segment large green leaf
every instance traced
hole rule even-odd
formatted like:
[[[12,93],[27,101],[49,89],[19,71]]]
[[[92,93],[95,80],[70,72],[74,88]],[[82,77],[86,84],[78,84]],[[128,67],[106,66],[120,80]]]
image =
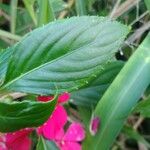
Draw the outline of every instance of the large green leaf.
[[[71,99],[70,101],[75,104],[78,105],[94,108],[94,107],[102,96],[113,80],[119,72],[123,66],[124,63],[120,61],[116,61],[116,62],[109,63],[105,65],[103,71],[102,69],[97,79],[94,80],[86,87],[77,91],[72,92],[71,95]]]
[[[42,137],[40,137],[37,145],[36,150],[59,150],[55,143],[52,141],[47,140]]]
[[[96,77],[103,68],[102,65],[108,61],[112,58],[129,31],[128,27],[115,21],[112,21],[107,18],[91,16],[93,17],[83,16],[85,17],[74,17],[69,19],[63,20],[59,20],[49,24],[44,27],[39,28],[30,33],[20,42],[15,46],[15,50],[8,67],[5,80],[1,90],[8,91],[17,91],[30,93],[43,94],[56,94],[56,87],[59,92],[76,90],[81,87],[87,84],[91,80]]]
[[[130,112],[142,95],[150,83],[150,33],[139,47],[126,64],[105,93],[97,105],[95,111],[95,115],[100,117],[101,121],[101,125],[100,129],[96,135],[94,136],[93,149],[98,149],[105,150],[109,149],[115,138],[118,134],[125,120]]]
[[[137,112],[141,114],[139,115],[142,115],[144,117],[149,117],[150,119],[150,96],[149,98],[138,103],[136,107],[134,108],[134,112]]]
[[[0,132],[12,132],[23,128],[30,127],[36,127],[42,124],[48,119],[55,107],[56,101],[57,100],[53,100],[53,101],[48,102],[44,102],[26,101],[20,102],[4,103],[0,102]]]
[[[13,51],[12,52],[12,48],[8,48],[6,49],[0,50],[0,80],[2,80],[5,76],[7,69],[8,63]]]

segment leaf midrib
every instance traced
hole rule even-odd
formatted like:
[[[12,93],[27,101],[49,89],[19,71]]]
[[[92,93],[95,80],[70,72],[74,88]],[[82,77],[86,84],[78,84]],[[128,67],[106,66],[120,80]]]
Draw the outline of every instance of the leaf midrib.
[[[2,89],[6,88],[8,86],[17,80],[18,80],[28,74],[35,71],[36,70],[37,70],[43,67],[43,66],[47,66],[46,65],[54,63],[56,61],[68,56],[76,52],[77,51],[78,51],[83,48],[88,46],[92,44],[91,43],[95,44],[94,43],[98,41],[93,41],[95,42],[92,42],[88,44],[76,49],[77,50],[72,51],[68,53],[53,60],[49,62],[43,64],[25,73],[19,76],[11,81],[7,83],[3,86],[0,88]],[[119,37],[121,38],[117,40],[120,41],[120,39],[124,37],[123,35],[122,37]],[[97,35],[94,40],[95,40],[98,35]]]

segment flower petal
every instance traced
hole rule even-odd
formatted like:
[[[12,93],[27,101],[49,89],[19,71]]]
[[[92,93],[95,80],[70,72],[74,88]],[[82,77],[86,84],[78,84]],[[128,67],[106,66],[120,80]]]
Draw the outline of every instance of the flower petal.
[[[8,150],[5,144],[4,143],[0,143],[0,150]]]
[[[70,96],[70,94],[66,92],[62,94],[58,97],[58,103],[68,102],[67,101],[69,100]],[[37,99],[39,101],[46,102],[51,100],[55,97],[53,96],[38,96]]]
[[[9,143],[14,143],[14,141],[17,141],[19,139],[24,138],[24,137],[29,135],[33,130],[34,129],[27,128],[22,130],[21,130],[11,133],[7,133],[6,136],[6,142]]]
[[[65,135],[64,136],[63,140],[66,141],[81,141],[85,138],[85,134],[84,129],[80,123],[72,123],[69,127]]]
[[[76,142],[62,142],[60,143],[59,144],[60,150],[81,150],[82,149],[80,144]]]
[[[46,102],[51,100],[55,97],[53,96],[38,96],[37,99],[39,101]]]
[[[19,150],[17,149],[22,150],[30,150],[31,145],[31,141],[29,137],[28,137],[31,132],[34,130],[32,129],[23,129],[25,130],[16,131],[18,132],[10,133],[6,134],[6,146],[9,148],[7,149],[15,150]]]
[[[64,129],[62,129],[64,128],[60,129],[57,133],[55,137],[55,141],[61,141],[63,139],[64,133]]]
[[[58,97],[58,103],[60,103],[67,102],[70,98],[70,94],[66,92],[62,94]]]
[[[31,144],[31,139],[30,141],[29,137],[26,136],[26,137],[16,140],[15,142],[10,144],[6,143],[6,144],[8,148],[8,149],[15,150],[30,150]]]
[[[100,126],[100,118],[98,117],[94,117],[91,121],[90,127],[90,131],[92,135],[95,135],[97,132]]]
[[[57,135],[64,126],[66,124],[67,120],[67,114],[64,108],[62,107],[64,106],[57,105],[54,111],[51,116],[45,124],[40,127],[39,126],[38,133],[43,135],[46,138],[50,140],[55,140],[57,136]]]

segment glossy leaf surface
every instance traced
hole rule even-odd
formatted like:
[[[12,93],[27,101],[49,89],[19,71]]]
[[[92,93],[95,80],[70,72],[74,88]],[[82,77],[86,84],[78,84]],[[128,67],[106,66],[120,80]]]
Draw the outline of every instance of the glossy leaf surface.
[[[97,103],[109,86],[113,80],[119,72],[123,66],[124,64],[124,63],[120,61],[115,61],[117,62],[112,62],[105,65],[101,71],[101,72],[96,79],[91,82],[90,82],[88,86],[81,89],[77,91],[72,92],[71,95],[71,102],[77,105],[89,107],[94,108]]]
[[[3,103],[1,101],[0,106],[0,132],[12,132],[23,128],[32,127],[37,127],[45,122],[49,117],[55,108],[56,100],[52,100],[54,101],[47,102],[43,103],[45,102],[26,101],[21,102]]]
[[[43,94],[56,94],[56,87],[59,93],[66,91],[72,91],[84,86],[87,85],[88,81],[93,80],[99,73],[103,69],[102,65],[108,61],[112,58],[129,31],[128,27],[119,23],[115,21],[112,21],[107,18],[91,16],[93,17],[83,16],[85,17],[73,17],[69,19],[63,20],[59,20],[49,24],[44,27],[39,28],[30,33],[20,42],[16,46],[12,57],[9,64],[4,83],[1,88],[2,91],[15,91],[28,93]]]

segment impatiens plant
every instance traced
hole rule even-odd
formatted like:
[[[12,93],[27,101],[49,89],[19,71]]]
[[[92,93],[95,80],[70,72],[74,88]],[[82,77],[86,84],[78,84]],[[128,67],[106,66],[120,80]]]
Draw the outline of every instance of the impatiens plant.
[[[68,150],[72,147],[77,150],[80,150],[81,148],[80,144],[78,142],[82,141],[84,139],[85,135],[83,127],[80,123],[75,123],[77,122],[71,123],[71,124],[65,134],[64,131],[64,126],[67,122],[67,114],[65,110],[62,106],[58,104],[49,119],[43,125],[38,127],[36,130],[38,135],[40,136],[40,135],[51,141],[55,142],[60,149],[68,149]],[[29,137],[30,134],[34,131],[34,128],[26,128],[24,129],[16,132],[10,133],[8,133],[2,136],[1,137],[2,140],[1,141],[3,144],[3,150],[10,150],[8,149],[15,150],[17,149],[22,150],[27,150],[31,148],[31,140]],[[69,95],[68,93],[64,93],[58,97],[58,103],[68,101],[69,99]],[[47,96],[39,96],[38,99],[40,101],[48,101],[53,99],[53,97]]]
[[[130,59],[125,63],[115,59],[116,52],[121,48],[126,37],[131,28],[107,17],[87,16],[82,17],[72,17],[67,19],[57,20],[36,29],[24,36],[22,40],[7,49],[0,51],[0,132],[2,133],[0,139],[0,150],[27,150],[31,149],[44,150],[54,149],[67,150],[79,150],[83,149],[88,150],[106,150],[110,148],[121,129],[127,117],[150,83],[150,53],[149,49],[150,45],[150,33],[144,40]]]

